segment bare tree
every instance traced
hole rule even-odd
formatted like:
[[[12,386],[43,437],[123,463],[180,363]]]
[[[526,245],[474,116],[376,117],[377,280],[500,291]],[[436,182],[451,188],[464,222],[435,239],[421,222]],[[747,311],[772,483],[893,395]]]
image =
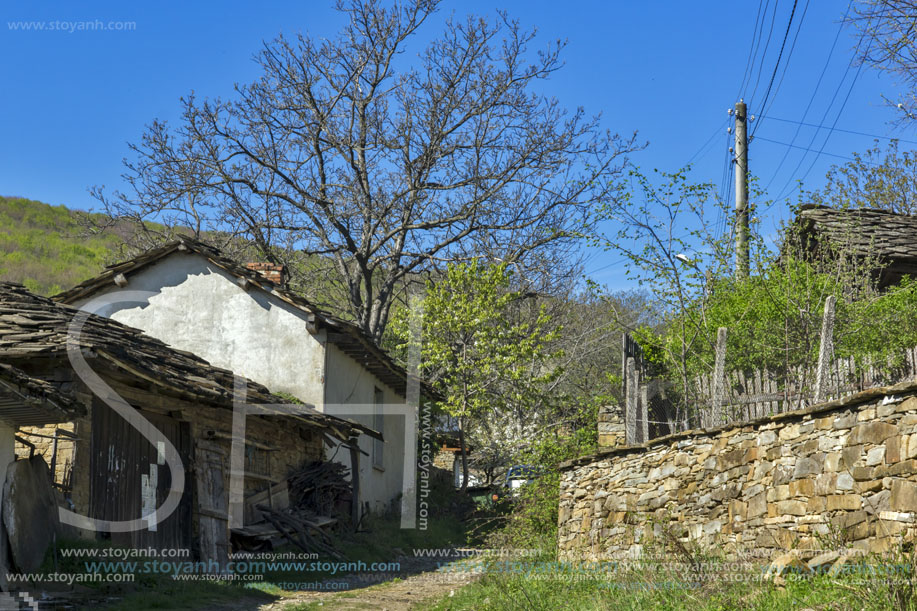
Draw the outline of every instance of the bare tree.
[[[869,66],[889,73],[896,77],[905,89],[902,99],[894,100],[882,96],[888,104],[899,109],[902,121],[912,121],[917,119],[917,2],[910,0],[860,0],[852,6],[852,13],[847,20],[859,33],[862,38],[857,48],[859,59]]]
[[[539,94],[534,86],[561,68],[562,41],[532,53],[535,31],[525,31],[502,12],[495,21],[473,17],[447,20],[444,31],[409,63],[405,51],[439,0],[410,0],[387,7],[375,0],[352,0],[336,5],[350,20],[335,40],[305,37],[276,39],[255,56],[264,73],[255,83],[237,86],[233,100],[183,99],[183,116],[177,129],[155,120],[148,128],[139,144],[130,146],[136,158],[125,162],[129,194],[95,192],[111,216],[192,228],[195,233],[216,230],[229,241],[239,237],[251,242],[269,261],[304,253],[320,257],[322,271],[344,298],[336,305],[376,339],[382,338],[393,299],[413,274],[474,255],[548,269],[568,261],[591,207],[617,197],[617,177],[635,146],[634,136],[622,137],[601,129],[598,117],[588,117],[581,108],[569,113],[555,99]]]

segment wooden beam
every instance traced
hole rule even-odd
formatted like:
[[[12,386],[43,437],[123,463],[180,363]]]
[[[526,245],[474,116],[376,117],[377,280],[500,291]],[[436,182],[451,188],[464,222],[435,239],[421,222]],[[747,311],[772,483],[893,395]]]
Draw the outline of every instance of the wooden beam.
[[[349,446],[351,467],[352,493],[352,522],[355,530],[360,521],[361,515],[360,476],[359,460],[360,462],[360,455],[357,436],[350,438]]]

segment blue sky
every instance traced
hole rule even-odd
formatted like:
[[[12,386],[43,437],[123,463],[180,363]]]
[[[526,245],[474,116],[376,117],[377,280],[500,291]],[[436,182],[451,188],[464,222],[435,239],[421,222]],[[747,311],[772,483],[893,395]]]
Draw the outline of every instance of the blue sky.
[[[0,192],[83,209],[95,205],[86,190],[92,185],[120,188],[121,161],[151,119],[176,120],[180,97],[193,91],[200,97],[231,95],[233,83],[253,80],[258,73],[251,59],[264,40],[296,32],[332,37],[342,22],[329,1],[139,3],[43,0],[5,4],[0,11],[0,79],[5,84],[0,104],[5,145],[0,153]],[[513,0],[498,4],[476,1],[444,3],[437,17],[426,24],[420,37],[436,35],[448,13],[492,13],[497,5],[527,26],[536,26],[544,41],[567,38],[566,67],[543,86],[566,105],[601,113],[606,127],[625,134],[636,130],[650,146],[633,159],[643,169],[675,170],[694,158],[694,179],[722,183],[728,143],[726,110],[743,94],[753,114],[758,114],[792,8],[790,0],[766,2],[777,11],[766,15],[749,85],[740,90],[753,41],[759,2],[525,2]],[[917,140],[917,134],[892,126],[894,114],[883,106],[881,95],[895,96],[894,82],[870,69],[849,68],[856,40],[847,27],[837,36],[846,1],[799,1],[777,80],[781,85],[771,96],[750,151],[750,168],[774,196],[791,192],[795,180],[804,177],[808,187],[820,186],[828,166],[872,145],[872,137],[845,133],[839,129]],[[622,277],[623,265],[614,255],[596,252],[586,268],[594,278],[614,289],[632,285]],[[779,204],[762,217],[762,232],[772,233],[786,213]],[[817,130],[799,125],[778,120],[802,121],[807,106],[806,123],[836,125],[836,131]],[[50,22],[69,22],[74,31],[48,30]],[[99,22],[109,30],[80,29],[78,22]],[[45,30],[25,29],[23,22],[45,22]],[[784,145],[792,142],[798,147],[824,150],[821,155]],[[798,38],[790,56],[789,52],[804,11]]]

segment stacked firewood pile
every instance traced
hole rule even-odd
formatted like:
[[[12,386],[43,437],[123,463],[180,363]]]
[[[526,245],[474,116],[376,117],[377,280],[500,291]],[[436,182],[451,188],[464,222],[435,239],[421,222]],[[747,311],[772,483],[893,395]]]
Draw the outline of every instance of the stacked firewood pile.
[[[349,470],[338,463],[316,461],[307,464],[287,478],[280,487],[272,487],[269,496],[264,493],[251,496],[248,503],[257,517],[255,523],[234,531],[234,539],[242,549],[261,549],[262,545],[285,540],[308,553],[318,552],[336,558],[340,558],[327,531],[335,526],[349,521],[352,494],[350,482],[345,478],[349,476]]]
[[[349,469],[339,463],[316,461],[306,465],[299,471],[291,475],[288,479],[291,507],[310,512],[319,515],[340,517],[349,513],[349,506],[352,496],[351,483],[345,478],[349,477]]]

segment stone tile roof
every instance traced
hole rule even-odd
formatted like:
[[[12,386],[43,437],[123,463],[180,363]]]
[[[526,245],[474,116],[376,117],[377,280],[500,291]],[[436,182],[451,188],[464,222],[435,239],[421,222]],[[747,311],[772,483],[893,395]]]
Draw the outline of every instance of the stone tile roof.
[[[407,371],[399,365],[365,333],[354,324],[334,316],[318,307],[303,297],[281,287],[259,273],[223,256],[219,250],[198,240],[183,236],[162,246],[147,251],[132,259],[112,265],[99,275],[53,297],[58,302],[70,304],[86,298],[118,281],[120,276],[125,277],[176,253],[196,253],[226,272],[244,281],[246,285],[256,287],[307,313],[315,324],[327,328],[329,341],[366,368],[381,381],[403,396],[406,394]],[[423,384],[420,391],[426,396],[435,396],[434,390]]]
[[[827,238],[838,245],[850,249],[859,254],[878,256],[887,261],[917,261],[917,216],[904,215],[883,210],[862,208],[858,209],[838,209],[825,206],[805,205],[800,208],[796,223],[801,223],[804,232]]]
[[[50,382],[30,376],[23,371],[5,363],[0,363],[0,420],[11,426],[19,426],[42,425],[70,420],[85,413],[85,409],[67,393],[63,392]]]
[[[19,284],[0,282],[0,362],[18,364],[37,359],[68,359],[68,339],[74,319],[85,321],[79,334],[71,339],[85,356],[152,386],[155,390],[217,407],[232,408],[235,376],[231,371],[215,367],[194,354],[172,348],[161,341],[112,319],[86,313],[32,293]],[[356,430],[381,439],[380,434],[358,423],[303,407],[302,413],[290,416],[313,426],[327,430],[340,439],[345,439]],[[272,393],[263,385],[247,380],[247,402],[251,404],[289,403],[285,399]]]

